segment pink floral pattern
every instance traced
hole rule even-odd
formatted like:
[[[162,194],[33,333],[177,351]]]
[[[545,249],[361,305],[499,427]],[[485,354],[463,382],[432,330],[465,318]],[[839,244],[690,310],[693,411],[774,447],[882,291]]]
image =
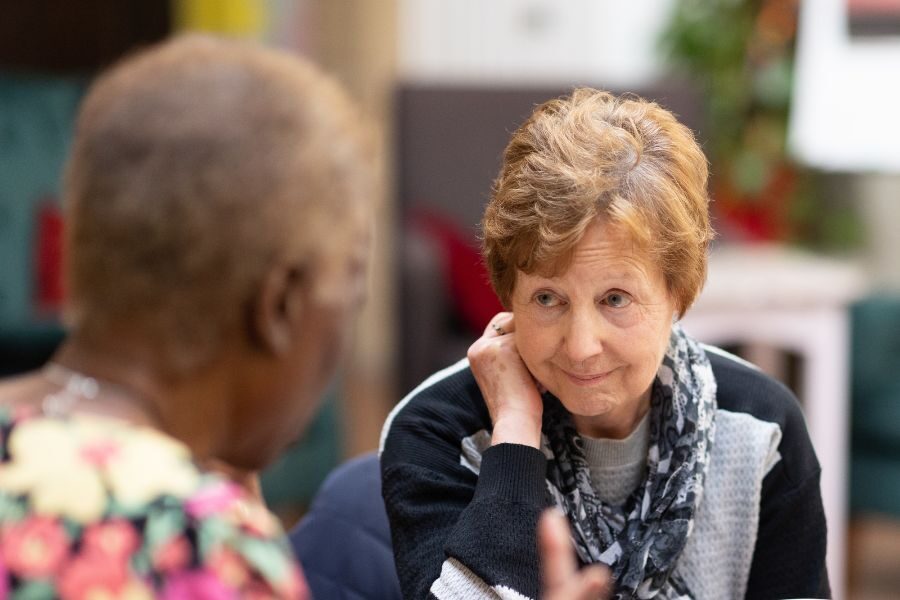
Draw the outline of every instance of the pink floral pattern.
[[[44,578],[56,572],[66,559],[69,549],[69,540],[61,524],[56,520],[49,517],[27,516],[23,521],[4,523],[0,535],[3,541],[0,552],[9,572],[19,577],[35,579]]]
[[[165,600],[237,600],[236,588],[230,587],[213,572],[205,569],[179,572],[169,578],[163,590],[162,597]]]
[[[185,511],[190,515],[196,518],[204,518],[210,515],[230,511],[233,506],[241,500],[242,494],[240,488],[236,484],[222,480],[199,490],[185,501]]]
[[[133,576],[130,572],[127,555],[112,558],[96,552],[86,551],[73,557],[64,567],[57,578],[59,595],[66,599],[117,598],[122,597],[125,589],[131,583]]]
[[[82,545],[84,553],[96,554],[101,557],[117,560],[126,559],[134,553],[140,546],[140,538],[136,529],[127,519],[115,518],[103,522],[90,525],[84,529]]]
[[[104,418],[77,416],[61,419],[33,416],[0,407],[0,599],[35,584],[63,599],[116,598],[139,600],[160,597],[169,599],[308,598],[308,590],[275,518],[236,484],[197,469],[184,445],[155,431]]]
[[[178,535],[159,545],[153,556],[153,565],[156,570],[163,573],[174,572],[185,568],[190,562],[193,551],[191,543],[182,535]]]

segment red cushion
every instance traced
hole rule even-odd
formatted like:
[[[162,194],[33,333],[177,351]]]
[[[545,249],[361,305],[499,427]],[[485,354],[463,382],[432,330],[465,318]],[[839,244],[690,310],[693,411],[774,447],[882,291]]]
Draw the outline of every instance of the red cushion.
[[[480,334],[486,327],[491,318],[498,312],[504,310],[490,283],[489,275],[478,248],[474,233],[469,234],[449,218],[434,212],[416,212],[411,219],[411,225],[436,242],[440,249],[443,257],[443,273],[452,297],[452,305],[461,321],[475,333]]]

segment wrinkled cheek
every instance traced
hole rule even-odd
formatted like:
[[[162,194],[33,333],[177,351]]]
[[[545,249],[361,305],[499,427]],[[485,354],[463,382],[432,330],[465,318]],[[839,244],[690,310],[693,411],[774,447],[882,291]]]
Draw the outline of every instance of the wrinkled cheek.
[[[622,330],[630,330],[640,325],[645,321],[646,317],[645,313],[638,307],[628,307],[632,310],[627,309],[617,312],[608,313],[607,316],[609,323]]]
[[[633,375],[628,387],[630,394],[634,396],[641,396],[650,390],[657,373],[660,363],[655,361],[655,357],[648,357],[646,361],[641,364],[646,365],[641,369],[636,371]]]
[[[552,368],[550,364],[550,357],[546,356],[546,352],[542,352],[541,344],[535,344],[533,340],[523,343],[522,339],[527,339],[528,333],[516,331],[516,348],[527,369],[538,379],[545,378],[550,374]]]

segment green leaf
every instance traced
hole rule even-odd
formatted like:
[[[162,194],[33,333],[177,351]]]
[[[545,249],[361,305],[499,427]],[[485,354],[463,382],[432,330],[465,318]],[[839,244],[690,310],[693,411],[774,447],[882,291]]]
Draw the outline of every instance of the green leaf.
[[[0,494],[0,522],[6,523],[11,522],[20,521],[24,519],[26,515],[26,509],[22,501],[17,498],[9,496],[5,494]]]
[[[271,540],[242,536],[236,542],[237,549],[247,561],[267,579],[274,582],[283,581],[289,576],[290,563],[287,555],[283,549]]]
[[[232,540],[238,536],[235,526],[221,519],[213,517],[209,517],[201,521],[198,529],[197,536],[198,549],[202,557],[206,557],[218,546],[224,544],[229,544]]]
[[[62,519],[61,523],[65,530],[67,535],[70,540],[78,540],[81,536],[84,528],[77,523],[68,519]]]
[[[770,170],[768,162],[758,153],[749,148],[745,149],[738,153],[734,160],[731,171],[736,189],[743,194],[751,197],[760,195],[768,180]]]
[[[754,96],[765,107],[772,110],[785,110],[789,107],[791,93],[793,68],[793,62],[788,56],[780,56],[759,68],[755,73],[753,80]]]
[[[53,585],[48,581],[42,580],[28,581],[28,582],[18,586],[16,590],[10,595],[10,600],[37,600],[52,599],[56,597],[56,592]]]
[[[149,511],[144,530],[144,538],[145,544],[151,554],[161,545],[183,532],[186,526],[186,517],[182,510],[169,507],[160,507]]]

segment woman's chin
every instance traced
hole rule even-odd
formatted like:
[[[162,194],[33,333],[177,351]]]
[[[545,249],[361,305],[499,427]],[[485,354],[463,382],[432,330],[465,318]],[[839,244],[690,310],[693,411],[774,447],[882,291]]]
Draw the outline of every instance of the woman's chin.
[[[609,416],[614,413],[618,404],[614,399],[594,394],[589,395],[584,393],[582,389],[576,389],[568,393],[564,390],[557,396],[565,409],[575,416],[592,419],[602,419]]]
[[[580,434],[596,438],[604,438],[621,439],[628,436],[634,429],[645,413],[647,405],[639,399],[628,401],[619,396],[610,394],[588,396],[575,390],[571,391],[561,390],[562,394],[555,394],[563,406],[572,416],[575,427]]]

